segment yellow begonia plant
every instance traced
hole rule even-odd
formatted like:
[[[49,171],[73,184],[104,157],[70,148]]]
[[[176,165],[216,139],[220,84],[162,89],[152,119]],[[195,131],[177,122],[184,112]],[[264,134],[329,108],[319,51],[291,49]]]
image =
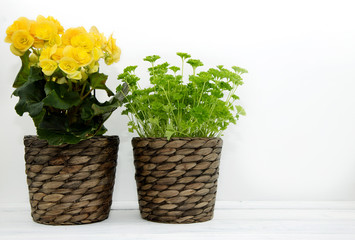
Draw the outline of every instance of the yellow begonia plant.
[[[97,63],[103,57],[107,66],[119,61],[121,53],[120,48],[116,45],[116,41],[111,35],[108,39],[93,26],[88,33],[84,27],[70,28],[65,30],[57,20],[50,16],[46,18],[40,15],[35,21],[22,17],[16,20],[12,25],[7,28],[5,41],[11,43],[10,50],[17,56],[23,56],[29,49],[31,52],[31,64],[36,65],[42,68],[43,72],[46,76],[51,76],[57,67],[68,75],[66,77],[77,76],[83,70],[88,73],[98,72]]]
[[[75,143],[93,136],[103,134],[105,130],[103,123],[120,103],[119,96],[113,96],[109,101],[101,103],[97,100],[94,93],[96,89],[104,89],[110,97],[114,93],[108,89],[106,85],[107,76],[99,72],[99,62],[102,58],[108,66],[120,60],[121,51],[112,35],[108,39],[94,26],[88,31],[83,27],[64,29],[58,20],[50,16],[46,17],[39,15],[36,20],[30,20],[24,17],[18,18],[12,25],[7,28],[5,42],[10,43],[10,49],[13,54],[21,57],[22,65],[13,85],[16,89],[13,94],[20,98],[15,108],[18,114],[22,116],[25,111],[33,118],[39,137],[46,140],[51,144]]]

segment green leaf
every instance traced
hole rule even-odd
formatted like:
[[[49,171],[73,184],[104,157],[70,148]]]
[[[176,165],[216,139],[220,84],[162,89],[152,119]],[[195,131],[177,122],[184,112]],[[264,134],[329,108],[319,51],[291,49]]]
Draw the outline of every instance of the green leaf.
[[[19,97],[19,102],[16,104],[15,109],[18,115],[22,116],[25,111],[29,113],[31,117],[37,116],[42,110],[43,106],[43,102],[42,101],[45,96],[45,92],[43,90],[45,81],[43,80],[44,81],[40,81],[32,82],[28,81],[20,87],[15,90],[13,94]]]
[[[156,55],[151,55],[153,56],[148,56],[142,60],[147,61],[153,64],[156,60],[160,59],[160,56]]]
[[[62,113],[54,112],[46,112],[41,122],[39,123],[38,128],[54,132],[64,132],[64,133],[68,131],[68,123],[66,115]]]
[[[190,58],[191,56],[191,55],[187,53],[177,52],[176,54],[181,57],[182,61],[183,60],[187,58]]]
[[[117,109],[119,107],[119,103],[117,99],[116,98],[112,98],[111,100],[106,102],[102,104],[94,104],[91,106],[93,110],[93,116],[102,115],[108,113],[110,113]]]
[[[155,125],[159,125],[159,118],[149,118],[148,120],[150,124]]]
[[[14,88],[17,88],[21,86],[28,80],[28,76],[30,71],[30,67],[29,60],[30,50],[26,51],[24,55],[20,57],[22,62],[22,65],[19,72],[18,73],[14,82],[13,85]]]
[[[81,103],[81,99],[78,92],[72,92],[68,91],[68,85],[58,84],[54,82],[47,82],[45,86],[45,91],[47,95],[43,100],[44,105],[47,106],[53,107],[59,109],[67,110],[71,108],[72,107],[77,106]]]
[[[249,72],[246,70],[246,69],[235,66],[232,66],[232,68],[235,72],[240,74],[247,73]]]
[[[101,125],[100,129],[97,131],[96,130],[95,136],[101,136],[107,132],[107,130],[105,126]]]
[[[229,86],[231,85],[225,82],[219,82],[219,87],[224,90],[228,90],[229,91],[233,89],[232,86]]]
[[[43,129],[37,128],[37,134],[40,139],[42,139],[47,140],[49,145],[55,145],[70,144],[74,144],[78,143],[82,140],[80,137],[74,136],[74,135],[70,133],[54,132]]]
[[[173,126],[171,122],[167,125],[167,129],[165,133],[165,138],[166,136],[167,140],[171,140],[169,139],[174,135],[175,131]]]
[[[99,73],[97,72],[90,75],[89,76],[90,82],[90,86],[94,89],[101,89],[106,91],[108,96],[112,96],[115,94],[105,85],[107,80],[108,76],[102,73]]]
[[[170,139],[175,132],[173,131],[167,130],[165,133],[165,138],[166,136],[167,140],[171,140]]]
[[[83,139],[87,139],[93,136],[98,134],[103,126],[102,127],[102,123],[101,119],[97,118],[96,118],[89,124],[85,124],[82,122],[78,122],[70,125],[68,129],[71,134],[79,138]],[[105,129],[103,133],[107,130],[104,128]]]
[[[100,103],[97,101],[91,105],[91,111],[85,110],[87,111],[83,114],[91,114],[90,118],[94,117],[95,116],[104,115],[103,118],[103,123],[107,119],[110,114],[120,106],[122,105],[122,102],[128,92],[128,85],[125,83],[121,85],[122,87],[120,91],[116,93],[114,97],[104,103]],[[86,120],[87,118],[88,115],[84,115]]]
[[[100,125],[99,121],[91,121],[88,125],[81,121],[73,124],[69,124],[69,120],[66,114],[57,112],[46,112],[42,120],[37,127],[37,133],[40,139],[44,139],[48,141],[50,145],[60,145],[66,143],[73,144],[77,143],[94,135]]]
[[[31,67],[29,73],[28,80],[29,82],[33,82],[45,79],[44,75],[41,69],[42,68],[35,67]]]
[[[46,113],[46,111],[43,107],[41,111],[38,115],[32,117],[32,119],[36,127],[37,128],[42,121]]]
[[[125,79],[129,74],[128,72],[124,72],[124,73],[119,74],[117,78],[119,80]]]
[[[176,74],[176,72],[180,70],[180,68],[176,66],[172,66],[168,68],[171,70]]]
[[[237,95],[233,94],[231,97],[235,100],[239,100],[240,99]]]
[[[133,133],[133,131],[137,129],[136,125],[135,125],[134,121],[129,121],[127,125],[129,126],[128,131],[132,133]]]
[[[127,73],[123,73],[119,75],[118,76],[118,80],[121,80],[126,83],[130,86],[133,87],[135,87],[137,83],[140,79],[136,76],[132,74]]]
[[[129,66],[124,69],[124,73],[128,72],[129,73],[133,73],[138,66]]]
[[[244,108],[238,105],[236,107],[238,114],[245,116],[246,114],[245,110],[243,109]]]
[[[150,72],[151,76],[156,75],[163,75],[167,73],[168,71],[168,67],[169,65],[166,61],[165,63],[157,65],[157,66],[149,68],[148,69]]]
[[[191,116],[192,116],[196,119],[198,123],[202,123],[208,120],[209,116],[209,111],[201,105],[197,106],[196,106],[191,109]]]
[[[92,108],[92,105],[98,102],[94,96],[90,96],[90,97],[85,98],[83,102],[80,106],[81,110],[80,115],[81,113],[81,118],[86,121],[89,120],[91,120],[94,116],[94,112]]]
[[[218,65],[216,66],[219,70],[223,70],[224,68],[224,66],[222,65]]]
[[[200,60],[196,59],[190,59],[186,62],[191,65],[191,67],[195,68],[194,69],[200,66],[203,66],[203,64]]]
[[[92,99],[89,101],[87,101],[82,105],[81,118],[87,121],[92,121],[96,120],[99,125],[95,128],[99,128],[95,131],[95,135],[100,134],[102,134],[108,130],[103,127],[103,123],[109,118],[113,111],[117,109],[117,107],[121,105],[121,103],[115,96],[108,101],[104,103],[99,103],[99,102]],[[95,102],[93,103],[90,106],[90,102]]]

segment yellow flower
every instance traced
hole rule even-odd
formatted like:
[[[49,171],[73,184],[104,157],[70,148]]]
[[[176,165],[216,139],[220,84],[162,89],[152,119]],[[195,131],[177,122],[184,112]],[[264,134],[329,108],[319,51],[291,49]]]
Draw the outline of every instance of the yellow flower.
[[[79,66],[76,61],[72,58],[68,57],[64,57],[60,60],[59,64],[59,68],[64,72],[67,74],[72,74],[76,72],[79,67]]]
[[[52,54],[51,58],[56,61],[59,62],[62,57],[64,56],[63,53],[64,48],[62,47],[57,47],[55,52]]]
[[[94,46],[101,49],[102,48],[103,48],[106,41],[106,39],[104,35],[98,31],[98,29],[94,26],[92,26],[89,33],[93,37],[94,41]]]
[[[71,39],[75,36],[82,33],[87,33],[85,29],[86,28],[80,27],[76,27],[78,28],[70,28],[65,31],[62,37],[62,43],[65,45],[71,45]]]
[[[58,65],[57,64],[55,61],[48,59],[42,59],[41,61],[40,59],[39,65],[42,69],[42,71],[45,75],[50,76],[52,75],[55,70],[56,70]]]
[[[82,33],[75,36],[71,39],[71,45],[74,47],[79,47],[84,49],[88,52],[92,51],[92,50],[94,46],[94,41],[91,35],[87,33]]]
[[[14,22],[12,25],[7,28],[6,33],[7,35],[5,39],[5,42],[12,43],[12,39],[11,41],[12,36],[16,31],[21,30],[30,31],[30,29],[32,21],[24,17],[20,17],[15,21]]]
[[[103,58],[104,54],[101,48],[96,47],[94,48],[93,48],[92,52],[93,56],[93,60],[96,61],[98,61],[102,56]]]
[[[82,75],[80,71],[77,71],[73,73],[68,75],[68,78],[74,80],[81,80],[82,79]]]
[[[108,65],[110,65],[119,61],[120,60],[121,50],[122,49],[118,48],[111,54],[107,54],[105,57],[105,63]]]
[[[14,47],[14,44],[11,44],[10,47],[11,52],[15,55],[18,56],[23,56],[25,52],[20,51]]]
[[[12,34],[11,40],[13,44],[13,47],[20,51],[20,52],[24,52],[28,50],[32,45],[34,41],[34,38],[30,35],[28,31],[24,30],[18,30]]]
[[[63,53],[65,57],[69,57],[72,58],[78,62],[79,66],[85,66],[91,63],[92,59],[92,57],[91,53],[88,53],[85,49],[78,47],[77,48],[70,46],[66,46],[64,49]]]
[[[58,29],[55,23],[51,21],[44,18],[44,17],[40,15],[37,17],[37,21],[32,24],[31,27],[31,33],[37,38],[43,40],[49,41],[56,37],[56,36],[58,33]]]
[[[116,38],[115,40],[112,36],[112,33],[106,43],[106,45],[104,49],[105,51],[111,55],[112,54],[116,51],[117,51],[118,47],[116,44]]]
[[[35,38],[34,41],[33,46],[36,48],[43,48],[44,46],[45,41],[40,39]]]
[[[101,50],[105,47],[106,41],[106,39],[104,35],[98,31],[98,29],[94,26],[92,26],[89,33],[92,37],[94,41],[94,47],[92,51],[94,61],[98,61],[100,58],[104,56],[103,50]]]
[[[108,65],[110,65],[119,61],[120,60],[120,56],[121,52],[117,52],[116,54],[107,56],[105,59],[105,63]]]
[[[97,72],[99,69],[99,64],[98,62],[94,62],[94,61],[88,66],[88,68],[89,66],[88,71],[89,74]]]
[[[44,59],[50,59],[52,55],[56,53],[57,49],[57,46],[55,45],[52,47],[50,47],[48,46],[42,49],[39,59],[41,60]]]
[[[62,34],[64,33],[64,29],[63,26],[61,26],[60,22],[58,20],[51,16],[49,16],[45,19],[52,22],[56,25],[58,32],[58,34]]]
[[[52,46],[57,45],[61,45],[61,38],[58,34],[54,34],[50,40],[49,38],[49,42],[48,40],[47,45]]]
[[[107,65],[111,65],[112,63],[117,62],[120,60],[121,50],[116,44],[116,39],[113,38],[111,33],[111,35],[109,38],[105,47],[105,50],[107,53],[105,57],[105,62]]]

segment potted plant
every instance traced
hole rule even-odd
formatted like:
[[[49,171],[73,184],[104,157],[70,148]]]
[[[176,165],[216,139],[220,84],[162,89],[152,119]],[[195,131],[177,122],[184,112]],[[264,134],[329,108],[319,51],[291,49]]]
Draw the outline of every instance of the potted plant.
[[[121,51],[111,34],[108,39],[93,26],[89,31],[82,27],[64,29],[58,21],[52,17],[38,16],[35,21],[22,17],[16,20],[6,31],[6,42],[10,43],[11,52],[22,59],[22,66],[13,84],[14,90],[13,95],[20,98],[15,108],[17,113],[21,116],[27,112],[32,118],[37,131],[37,136],[25,136],[24,140],[25,148],[26,172],[33,220],[39,223],[56,225],[65,224],[80,224],[96,222],[107,218],[110,210],[114,181],[118,147],[119,141],[118,136],[101,136],[107,131],[103,124],[120,104],[121,99],[119,94],[115,95],[106,85],[107,76],[99,71],[99,60],[103,58],[107,66],[119,60]],[[95,93],[98,89],[106,91],[110,99],[102,103],[97,100]]]
[[[216,194],[219,163],[222,145],[221,134],[231,122],[235,124],[239,116],[245,114],[244,108],[234,103],[240,98],[236,95],[236,90],[243,82],[241,75],[247,72],[245,69],[233,66],[231,71],[221,66],[197,73],[196,69],[204,64],[198,59],[189,59],[191,55],[184,53],[177,53],[182,62],[181,70],[178,66],[170,66],[167,62],[156,65],[155,63],[160,57],[155,55],[146,57],[144,60],[151,63],[149,70],[151,87],[141,89],[138,84],[139,79],[134,72],[137,66],[129,66],[117,78],[129,86],[130,93],[125,96],[123,114],[129,117],[129,131],[136,131],[139,136],[132,139],[140,210],[142,218],[152,221],[170,223],[190,223],[207,221],[212,219]],[[192,73],[185,84],[183,78],[184,66],[186,59],[192,68]],[[119,93],[125,87],[121,85],[116,89]]]

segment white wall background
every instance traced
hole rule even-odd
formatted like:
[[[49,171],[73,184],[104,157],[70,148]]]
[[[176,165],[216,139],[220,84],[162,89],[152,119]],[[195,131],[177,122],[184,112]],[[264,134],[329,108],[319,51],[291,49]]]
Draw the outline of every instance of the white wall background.
[[[121,60],[118,64],[100,68],[111,77],[109,85],[113,88],[117,85],[116,77],[125,66],[140,64],[140,76],[148,76],[143,70],[147,65],[141,58],[151,54],[157,54],[172,63],[178,63],[175,51],[190,52],[193,57],[201,59],[208,68],[222,63],[226,66],[238,65],[249,70],[245,83],[240,89],[241,104],[247,110],[247,117],[242,117],[237,126],[230,126],[224,137],[218,196],[219,200],[355,200],[355,26],[354,1],[314,1],[310,0],[280,1],[223,1],[194,1],[190,0],[160,1],[109,1],[105,0],[89,1],[51,1],[1,0],[0,5],[0,39],[4,39],[6,27],[19,17],[24,16],[34,19],[38,14],[55,16],[65,28],[83,25],[88,29],[94,24],[107,35],[113,32],[122,50]],[[1,150],[0,167],[0,203],[23,203],[28,201],[23,154],[22,137],[27,134],[36,134],[30,117],[18,117],[13,109],[18,99],[10,97],[12,83],[20,67],[20,60],[11,54],[8,43],[0,43],[1,84],[0,93],[1,114],[0,141]],[[136,200],[132,151],[130,141],[134,134],[129,134],[126,126],[127,120],[118,110],[105,125],[109,130],[108,134],[118,134],[121,139],[116,187],[114,195],[114,201]]]

